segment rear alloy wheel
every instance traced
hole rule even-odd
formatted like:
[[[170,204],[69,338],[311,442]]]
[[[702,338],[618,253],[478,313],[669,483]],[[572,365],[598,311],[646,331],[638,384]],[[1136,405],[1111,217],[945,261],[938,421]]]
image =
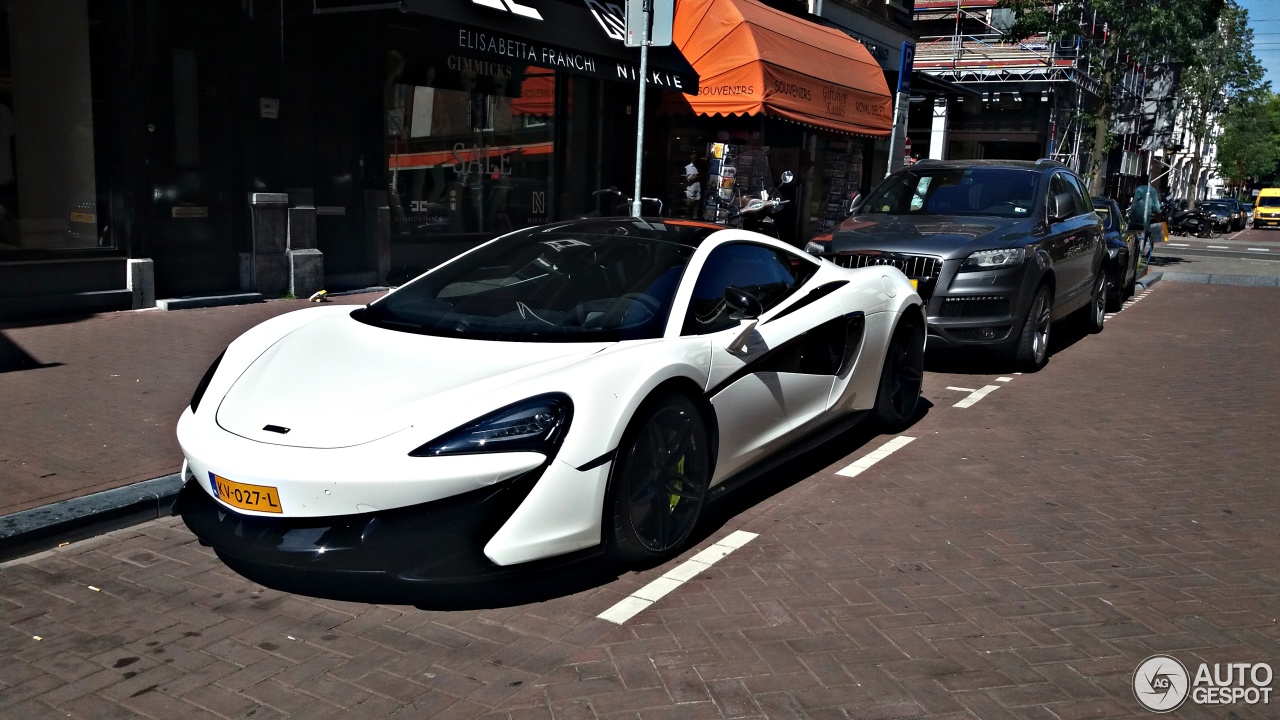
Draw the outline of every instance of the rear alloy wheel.
[[[697,406],[685,395],[672,393],[642,407],[623,437],[612,478],[612,555],[623,563],[655,563],[674,556],[687,542],[701,512],[710,480],[709,444],[705,425]]]
[[[915,417],[921,393],[924,367],[924,329],[914,322],[903,322],[895,331],[887,351],[878,389],[874,411],[876,422],[885,432],[896,433],[906,428]]]
[[[1014,350],[1014,360],[1018,366],[1028,371],[1038,371],[1047,363],[1049,339],[1051,324],[1051,293],[1048,286],[1042,285],[1037,291],[1028,310],[1017,345]]]
[[[1104,326],[1107,307],[1107,298],[1108,280],[1105,270],[1100,270],[1094,280],[1089,304],[1080,310],[1085,328],[1090,333],[1098,333],[1102,331]]]

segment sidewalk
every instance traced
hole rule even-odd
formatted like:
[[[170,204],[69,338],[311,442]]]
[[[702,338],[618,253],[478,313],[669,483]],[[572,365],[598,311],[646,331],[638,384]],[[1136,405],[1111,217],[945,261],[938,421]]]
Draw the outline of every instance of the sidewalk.
[[[269,317],[316,306],[304,300],[279,301],[258,304],[165,312],[158,310],[116,312],[69,320],[0,325],[0,518],[24,510],[179,472],[182,460],[175,434],[176,423],[206,367],[231,340]],[[368,293],[334,298],[335,303],[355,305],[369,303],[382,293]]]

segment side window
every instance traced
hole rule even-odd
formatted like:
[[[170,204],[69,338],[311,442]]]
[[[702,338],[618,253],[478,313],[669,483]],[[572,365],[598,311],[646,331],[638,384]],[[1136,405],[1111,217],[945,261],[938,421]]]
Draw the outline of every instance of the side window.
[[[816,272],[817,264],[764,246],[745,243],[722,245],[712,251],[702,269],[693,291],[683,330],[686,335],[712,333],[737,325],[739,320],[731,316],[731,311],[723,298],[728,287],[735,287],[751,293],[758,299],[765,312],[779,304]]]
[[[1059,207],[1059,217],[1070,218],[1082,213],[1077,203],[1079,194],[1069,183],[1063,173],[1056,173],[1052,176],[1049,186],[1049,200],[1051,208],[1055,196],[1065,195],[1066,206]]]

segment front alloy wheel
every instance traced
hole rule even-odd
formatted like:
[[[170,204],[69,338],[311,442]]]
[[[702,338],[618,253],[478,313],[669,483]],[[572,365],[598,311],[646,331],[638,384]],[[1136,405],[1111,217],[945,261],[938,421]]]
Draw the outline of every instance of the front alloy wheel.
[[[878,390],[874,412],[877,421],[883,430],[890,433],[898,432],[907,427],[915,416],[922,388],[924,365],[924,329],[914,322],[905,321],[896,329],[887,352]]]
[[[1035,295],[1024,322],[1018,342],[1014,349],[1014,359],[1019,366],[1031,371],[1037,371],[1047,363],[1052,309],[1050,290],[1048,286],[1042,285]]]
[[[611,549],[615,558],[625,563],[648,563],[659,562],[676,554],[689,538],[700,514],[710,479],[710,468],[707,432],[698,408],[687,396],[673,393],[643,407],[624,436],[615,465],[612,486],[613,541]]]

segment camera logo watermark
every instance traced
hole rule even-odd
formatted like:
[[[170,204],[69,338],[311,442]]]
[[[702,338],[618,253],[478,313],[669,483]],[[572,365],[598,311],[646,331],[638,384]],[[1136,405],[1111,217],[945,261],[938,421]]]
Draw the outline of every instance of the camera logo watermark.
[[[1155,655],[1143,661],[1138,667],[1133,676],[1133,689],[1135,696],[1144,707],[1154,712],[1168,712],[1177,708],[1186,700],[1190,687],[1190,676],[1181,662],[1167,655]]]
[[[1147,658],[1138,667],[1133,676],[1132,684],[1135,697],[1146,709],[1159,713],[1174,711],[1188,700],[1197,705],[1269,704],[1272,690],[1273,670],[1268,663],[1200,663],[1193,675],[1177,658],[1161,654]]]

